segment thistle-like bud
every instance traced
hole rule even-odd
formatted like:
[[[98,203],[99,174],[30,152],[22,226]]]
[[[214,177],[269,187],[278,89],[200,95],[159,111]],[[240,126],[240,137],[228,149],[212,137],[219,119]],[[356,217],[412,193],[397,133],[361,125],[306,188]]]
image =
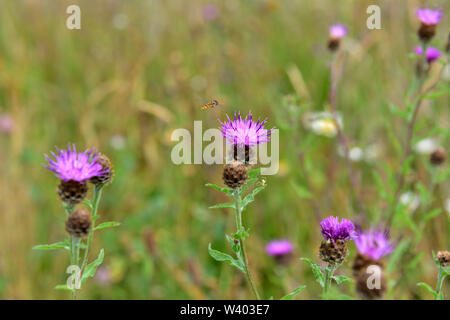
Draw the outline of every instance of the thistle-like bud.
[[[337,25],[333,25],[329,28],[329,32],[328,49],[333,52],[337,50],[339,48],[341,40],[347,33],[347,30],[345,26],[341,24],[335,24]]]
[[[450,252],[448,251],[439,251],[436,256],[439,263],[442,267],[446,267],[450,266]]]
[[[84,199],[86,195],[88,190],[88,185],[84,182],[80,182],[73,180],[69,180],[67,181],[61,180],[60,184],[59,184],[57,192],[63,202],[70,205],[75,205],[79,203]]]
[[[99,185],[105,185],[111,182],[113,178],[114,174],[114,172],[110,159],[106,156],[102,154],[97,158],[96,162],[102,166],[102,174],[93,177],[89,180],[92,184]]]
[[[442,164],[446,161],[447,157],[445,150],[441,147],[438,148],[430,154],[430,163],[433,165],[438,166]]]
[[[80,238],[84,237],[88,235],[91,227],[91,216],[88,210],[84,209],[79,209],[70,214],[65,224],[66,230],[71,236],[75,237]]]
[[[320,259],[327,263],[334,264],[341,264],[345,260],[348,251],[346,246],[346,242],[339,239],[333,242],[332,240],[322,241],[319,251],[319,255]]]
[[[436,33],[436,29],[437,25],[440,21],[442,16],[442,9],[435,10],[428,8],[422,8],[416,11],[417,16],[421,23],[418,31],[418,35],[422,42],[429,42],[433,38]]]
[[[375,260],[365,255],[358,253],[356,257],[352,266],[354,276],[356,281],[356,290],[361,297],[365,299],[379,299],[383,296],[386,291],[387,286],[386,281],[384,274],[384,264],[380,261]]]
[[[224,166],[223,175],[223,179],[225,184],[229,187],[233,189],[239,188],[247,182],[248,177],[247,170],[246,166],[242,163],[238,161],[232,161],[232,162]]]

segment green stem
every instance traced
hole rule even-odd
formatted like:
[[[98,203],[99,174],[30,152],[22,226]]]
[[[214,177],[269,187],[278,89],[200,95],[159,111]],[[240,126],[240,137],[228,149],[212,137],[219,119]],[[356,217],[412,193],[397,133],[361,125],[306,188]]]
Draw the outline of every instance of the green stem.
[[[89,252],[93,238],[94,232],[95,223],[98,218],[98,217],[97,213],[99,204],[101,197],[103,185],[96,185],[94,189],[92,208],[92,225],[91,230],[88,236],[87,242],[81,267],[80,277],[82,275],[84,271],[87,264]]]
[[[257,300],[261,299],[252,279],[248,265],[248,260],[245,247],[245,243],[242,235],[239,240],[240,246],[241,251],[242,255],[238,255],[238,257],[241,261],[243,263],[246,276],[250,286]],[[238,233],[243,227],[242,219],[241,196],[239,189],[235,189],[233,194],[235,201],[235,209],[236,215],[235,215]]]
[[[324,296],[326,296],[328,292],[329,287],[330,287],[333,274],[337,267],[336,265],[332,264],[327,264],[327,265],[324,271],[325,275],[323,293],[324,291]]]
[[[440,300],[441,293],[446,275],[445,275],[442,267],[440,265],[438,268],[438,278],[435,292],[438,294],[435,296],[435,300]]]

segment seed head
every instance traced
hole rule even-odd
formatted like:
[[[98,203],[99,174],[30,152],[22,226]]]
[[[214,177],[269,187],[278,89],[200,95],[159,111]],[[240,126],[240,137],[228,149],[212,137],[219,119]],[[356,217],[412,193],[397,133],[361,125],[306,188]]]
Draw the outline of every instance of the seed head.
[[[100,154],[96,161],[97,164],[101,165],[103,173],[99,175],[92,177],[89,181],[94,184],[97,185],[105,185],[111,182],[113,178],[114,174],[114,172],[110,159],[106,156],[102,154]]]
[[[440,147],[434,151],[430,154],[430,160],[431,164],[437,166],[441,165],[446,161],[447,157],[445,149],[441,147]]]
[[[225,184],[229,187],[233,189],[239,188],[247,182],[248,177],[247,170],[246,166],[242,163],[237,161],[232,161],[232,162],[224,166],[223,175],[223,179]]]
[[[384,273],[383,267],[377,264],[373,264],[365,267],[359,272],[355,274],[356,284],[356,290],[359,295],[364,299],[372,300],[382,298],[385,293],[387,288],[386,279]],[[379,280],[372,279],[374,274],[374,270],[366,269],[370,266],[374,266],[379,268]],[[378,287],[376,286],[378,281]]]
[[[63,202],[70,205],[75,205],[81,202],[86,196],[88,189],[88,185],[84,182],[79,182],[74,180],[70,180],[66,181],[61,179],[57,192]]]
[[[346,246],[346,242],[339,239],[335,241],[326,240],[322,241],[319,251],[319,255],[320,259],[327,263],[334,264],[341,264],[345,260],[348,251]]]
[[[438,261],[442,267],[449,267],[450,265],[450,252],[448,251],[439,251],[436,256]]]
[[[70,214],[66,222],[66,230],[71,236],[75,237],[80,238],[84,237],[88,235],[91,227],[91,216],[88,210],[84,209],[79,209]]]

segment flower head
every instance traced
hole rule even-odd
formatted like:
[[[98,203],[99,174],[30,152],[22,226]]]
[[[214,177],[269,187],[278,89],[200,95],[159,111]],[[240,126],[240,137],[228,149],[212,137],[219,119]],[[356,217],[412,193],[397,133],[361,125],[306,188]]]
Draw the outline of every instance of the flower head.
[[[67,150],[61,150],[56,147],[57,154],[50,152],[55,160],[52,160],[48,155],[44,155],[48,163],[45,168],[55,173],[57,177],[65,181],[74,180],[72,181],[83,182],[93,177],[107,173],[96,161],[99,156],[93,149],[87,150],[81,153],[77,153],[75,145],[72,146],[72,150],[69,144]]]
[[[428,8],[424,8],[418,9],[416,12],[418,18],[423,24],[428,25],[437,25],[440,21],[442,17],[442,8],[435,10]]]
[[[389,238],[387,233],[375,229],[371,229],[367,231],[359,231],[357,235],[353,239],[355,243],[359,253],[364,255],[370,258],[375,260],[379,260],[388,254],[392,252],[393,246],[388,239]]]
[[[252,146],[262,144],[270,141],[270,136],[273,129],[267,130],[263,127],[267,120],[262,121],[261,122],[259,118],[257,122],[252,120],[252,116],[251,112],[243,120],[239,112],[238,115],[235,114],[234,120],[231,120],[227,114],[228,121],[223,123],[219,120],[221,127],[220,129],[224,138],[225,138],[228,144]]]
[[[269,242],[266,247],[265,249],[267,254],[274,257],[278,257],[290,254],[293,250],[293,246],[291,242],[287,240],[274,240],[270,242]]]
[[[426,52],[426,59],[428,63],[431,63],[440,58],[441,54],[439,50],[437,48],[433,47],[429,46],[431,47],[427,47]],[[414,52],[414,53],[420,56],[422,56],[423,52],[423,50],[421,46],[417,46]]]
[[[344,37],[347,33],[347,28],[342,24],[336,24],[329,27],[329,37],[332,39],[340,39]]]
[[[355,236],[355,228],[354,224],[350,221],[346,219],[342,218],[340,222],[338,217],[331,216],[321,221],[320,225],[322,234],[325,240],[330,240],[333,242],[340,240],[347,241],[351,239]]]

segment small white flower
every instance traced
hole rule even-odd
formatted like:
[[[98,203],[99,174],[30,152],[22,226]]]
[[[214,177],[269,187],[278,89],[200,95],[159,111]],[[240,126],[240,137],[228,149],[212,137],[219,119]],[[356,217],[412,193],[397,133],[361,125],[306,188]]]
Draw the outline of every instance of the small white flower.
[[[119,134],[116,134],[111,137],[109,142],[112,148],[118,150],[119,150],[124,148],[126,144],[126,140],[125,137]]]
[[[315,112],[313,113],[309,113],[305,114],[303,121],[305,128],[312,131],[318,135],[329,137],[335,137],[338,132],[338,125],[341,129],[343,126],[342,118],[340,114],[337,114],[337,125],[332,114],[329,112]]]
[[[449,198],[445,200],[444,203],[444,208],[446,212],[450,215],[450,198]]]
[[[408,211],[412,213],[413,212],[417,210],[420,205],[420,197],[416,194],[410,191],[409,191],[402,194],[399,199],[402,204],[407,207]]]
[[[431,154],[437,147],[438,149],[439,144],[437,140],[433,138],[427,138],[419,141],[414,147],[414,149],[417,153],[425,155]]]

